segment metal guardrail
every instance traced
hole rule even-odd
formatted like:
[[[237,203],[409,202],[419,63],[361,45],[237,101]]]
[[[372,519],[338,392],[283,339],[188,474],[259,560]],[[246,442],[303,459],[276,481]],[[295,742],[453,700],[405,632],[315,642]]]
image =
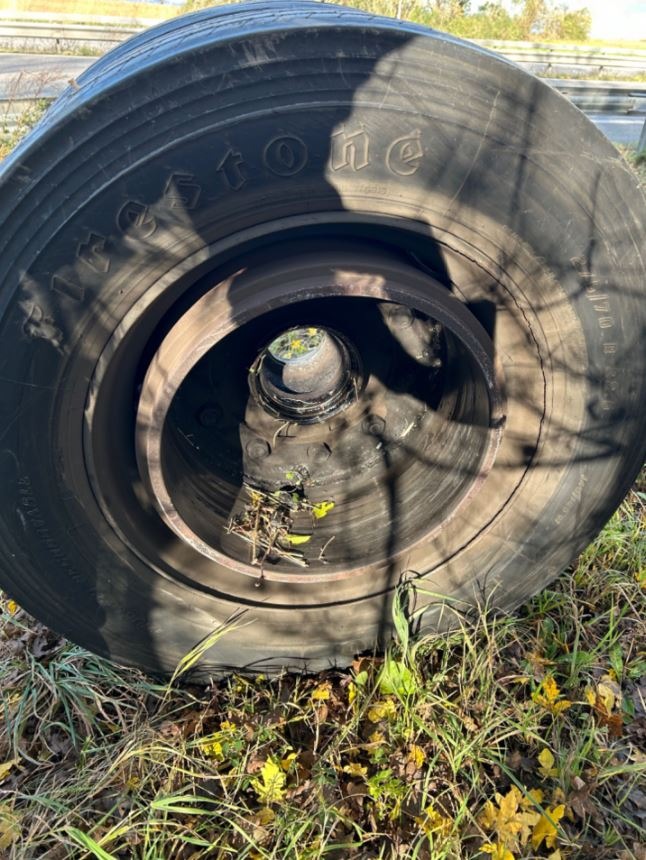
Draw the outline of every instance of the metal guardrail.
[[[19,14],[2,11],[0,15],[0,48],[16,51],[40,51],[67,52],[77,50],[103,51],[151,25],[160,22],[152,19],[137,20],[122,17],[102,16],[90,25],[78,21],[78,16],[41,13]],[[616,48],[601,48],[575,45],[501,41],[497,40],[474,40],[477,44],[497,52],[532,71],[553,76],[575,73],[584,75],[609,74],[620,77],[646,72],[646,51]]]
[[[102,25],[88,25],[68,23],[55,25],[45,22],[21,21],[8,21],[0,19],[0,48],[18,52],[51,52],[58,53],[88,50],[103,52],[120,43],[130,36],[140,32],[145,28],[138,26],[106,27]]]
[[[646,41],[644,50],[600,47],[562,44],[536,43],[495,40],[474,40],[480,45],[501,54],[507,58],[524,66],[528,66],[547,74],[557,74],[559,68],[572,68],[588,74],[606,73],[619,76],[646,73]]]
[[[24,12],[17,13],[9,10],[0,10],[0,21],[7,21],[15,23],[37,22],[44,23],[54,26],[69,24],[87,24],[87,17],[82,14],[72,13]],[[146,28],[162,22],[173,16],[153,18],[149,17],[98,15],[92,14],[91,26],[103,25],[107,27],[115,27],[126,26],[138,29]]]
[[[646,115],[646,85],[642,85],[642,90],[628,90],[626,95],[619,96],[608,94],[606,88],[596,88],[593,82],[576,82],[588,86],[576,88],[567,86],[573,82],[547,81],[570,98],[575,105],[587,113],[614,115],[626,114],[635,116],[635,122],[642,114]],[[52,102],[68,84],[63,81],[59,85],[49,83],[41,89],[22,90],[18,89],[9,93],[0,91],[0,131],[15,129],[26,111],[43,101]],[[639,146],[646,150],[646,123],[642,133]]]
[[[646,112],[646,82],[585,81],[581,80],[557,79],[544,79],[552,86],[565,95],[578,107],[582,110],[592,112],[631,113]]]

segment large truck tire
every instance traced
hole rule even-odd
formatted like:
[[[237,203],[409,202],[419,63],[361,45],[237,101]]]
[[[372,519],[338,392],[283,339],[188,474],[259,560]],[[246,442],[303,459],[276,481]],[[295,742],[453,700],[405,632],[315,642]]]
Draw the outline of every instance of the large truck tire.
[[[232,667],[269,671],[342,665],[391,636],[393,597],[403,582],[421,630],[437,631],[487,597],[510,610],[550,582],[596,534],[624,496],[644,460],[646,205],[635,178],[609,142],[560,94],[512,64],[469,43],[410,24],[311,2],[260,2],[208,10],[172,20],[131,40],[96,62],[64,95],[0,168],[0,585],[49,626],[99,654],[155,672],[170,673],[182,656],[213,630],[227,629],[201,661],[202,676]]]

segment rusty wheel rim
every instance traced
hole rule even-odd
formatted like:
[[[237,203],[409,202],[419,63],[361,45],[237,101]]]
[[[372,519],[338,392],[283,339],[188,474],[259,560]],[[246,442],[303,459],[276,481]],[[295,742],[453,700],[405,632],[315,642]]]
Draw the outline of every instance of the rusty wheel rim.
[[[502,381],[489,336],[469,310],[432,277],[387,254],[358,248],[335,253],[320,251],[240,269],[202,295],[174,324],[150,360],[137,405],[136,436],[137,462],[144,484],[162,521],[191,549],[241,575],[293,583],[332,581],[364,574],[374,567],[389,564],[424,543],[432,540],[478,492],[494,463],[503,430],[505,407]],[[355,303],[386,321],[383,329],[404,347],[415,329],[430,325],[441,331],[444,366],[434,382],[436,401],[404,419],[419,422],[415,432],[387,434],[393,404],[369,373],[371,360],[343,326],[344,307]],[[280,398],[271,409],[259,390],[257,373],[277,336],[303,327],[322,331],[346,355],[331,391],[338,396],[331,411],[327,408],[302,420],[280,412]],[[235,335],[248,328],[253,332],[250,343],[244,417],[239,423],[242,490],[217,495],[211,485],[228,483],[213,465],[217,455],[199,457],[196,451],[210,446],[204,428],[216,435],[228,405],[215,399],[197,407],[191,395],[192,376]],[[252,553],[231,531],[231,524],[244,512],[250,487],[268,494],[298,490],[312,506],[332,499],[336,511],[322,523],[313,522],[304,565],[295,565],[280,552]],[[345,433],[381,446],[385,453],[375,461],[375,476],[340,475],[333,470],[337,442]],[[405,490],[401,510],[393,514],[382,507],[371,514],[365,487],[372,481],[389,481],[398,471]],[[412,433],[435,458],[403,481],[400,476],[413,467],[402,454]],[[398,529],[372,553],[365,535],[374,534],[380,517],[384,529]],[[328,318],[312,308],[336,303]],[[301,451],[314,452],[303,473]],[[293,430],[291,436],[281,437],[280,420]],[[288,453],[274,456],[284,437]],[[345,429],[334,434],[334,424],[346,421]],[[360,483],[364,490],[354,492],[350,483]],[[418,449],[408,460],[421,459]],[[373,407],[382,395],[381,410]],[[188,423],[181,414],[194,416]]]

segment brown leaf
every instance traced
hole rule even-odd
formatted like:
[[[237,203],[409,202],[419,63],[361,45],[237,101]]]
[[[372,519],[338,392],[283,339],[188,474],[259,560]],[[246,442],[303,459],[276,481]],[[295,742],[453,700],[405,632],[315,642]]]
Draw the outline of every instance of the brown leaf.
[[[315,703],[314,711],[318,722],[323,723],[327,720],[329,709],[325,702]]]
[[[167,720],[161,723],[159,730],[160,735],[165,738],[170,739],[178,737],[183,734],[181,726],[177,723]]]
[[[247,767],[247,773],[252,774],[258,773],[263,767],[266,761],[266,758],[255,756],[248,761]]]
[[[590,798],[592,792],[596,787],[595,783],[587,784],[578,777],[574,777],[573,783],[575,790],[568,795],[567,804],[578,817],[583,819],[587,815],[594,815],[595,811],[595,807]]]

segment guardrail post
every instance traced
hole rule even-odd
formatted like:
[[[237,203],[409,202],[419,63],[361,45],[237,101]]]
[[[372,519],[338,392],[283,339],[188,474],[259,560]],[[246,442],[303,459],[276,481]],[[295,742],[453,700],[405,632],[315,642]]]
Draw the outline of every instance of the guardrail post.
[[[639,142],[637,146],[637,156],[641,159],[646,158],[646,119],[645,119],[640,138]]]

